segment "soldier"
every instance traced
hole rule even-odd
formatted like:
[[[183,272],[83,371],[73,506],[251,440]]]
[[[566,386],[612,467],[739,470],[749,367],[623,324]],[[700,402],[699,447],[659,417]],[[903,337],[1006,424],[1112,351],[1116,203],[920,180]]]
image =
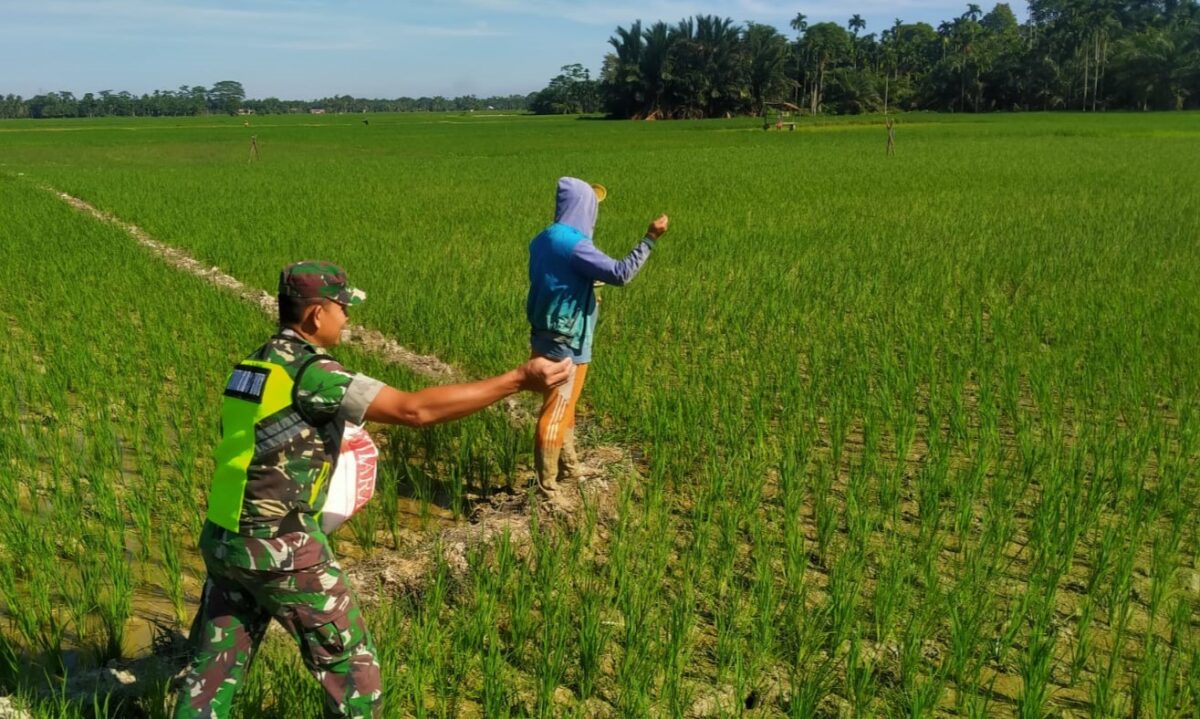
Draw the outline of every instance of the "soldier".
[[[349,371],[322,351],[338,344],[348,309],[362,302],[366,294],[350,286],[342,269],[330,263],[307,261],[288,266],[281,274],[278,295],[280,332],[234,368],[225,386],[222,414],[222,439],[215,453],[216,466],[206,519],[199,543],[208,574],[191,637],[196,652],[178,695],[175,718],[228,717],[235,693],[272,618],[279,622],[298,643],[305,665],[325,689],[327,715],[338,717],[378,717],[380,713],[380,672],[372,642],[356,600],[320,526],[319,516],[345,424],[371,421],[421,427],[464,417],[518,391],[545,392],[566,380],[571,363],[536,358],[505,374],[473,383],[434,387],[411,393],[400,392],[375,379]]]
[[[593,283],[623,286],[632,280],[648,258],[657,240],[668,230],[669,218],[663,214],[650,224],[645,235],[623,260],[613,260],[591,242],[600,202],[608,195],[604,187],[566,176],[558,180],[555,221],[532,240],[529,247],[529,287],[526,310],[531,329],[531,352],[534,357],[569,358],[573,365],[568,381],[545,392],[537,428],[535,446],[535,465],[539,489],[546,497],[553,497],[559,476],[578,479],[582,470],[575,447],[575,410],[591,359],[598,304]]]

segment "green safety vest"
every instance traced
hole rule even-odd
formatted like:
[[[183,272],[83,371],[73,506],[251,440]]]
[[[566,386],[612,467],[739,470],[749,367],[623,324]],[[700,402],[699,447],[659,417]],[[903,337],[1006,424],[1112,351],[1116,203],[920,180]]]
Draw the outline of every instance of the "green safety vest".
[[[223,437],[215,452],[215,472],[207,512],[207,520],[231,532],[241,534],[241,521],[246,500],[258,498],[249,469],[256,454],[256,436],[260,424],[289,408],[308,421],[294,404],[294,391],[299,377],[312,362],[326,355],[314,354],[301,363],[293,378],[286,366],[262,360],[244,360],[235,367],[226,382],[221,417]],[[299,513],[319,514],[318,499],[323,500],[321,492],[332,470],[332,458],[326,457],[324,464],[307,497],[285,502],[277,497],[271,499],[282,503],[287,514],[278,518],[280,524]],[[293,524],[289,530],[301,528]]]

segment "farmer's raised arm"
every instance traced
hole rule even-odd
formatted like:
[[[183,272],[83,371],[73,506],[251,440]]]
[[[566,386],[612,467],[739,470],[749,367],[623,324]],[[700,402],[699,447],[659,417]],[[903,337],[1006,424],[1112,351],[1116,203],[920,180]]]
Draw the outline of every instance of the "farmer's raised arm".
[[[501,375],[471,383],[429,387],[416,392],[403,392],[385,385],[367,408],[365,420],[416,427],[424,427],[465,417],[519,391],[543,392],[566,381],[571,365],[570,360],[554,361],[543,358],[534,358],[515,369]]]
[[[623,260],[615,260],[601,251],[589,240],[580,241],[574,248],[571,258],[571,268],[586,278],[612,285],[623,286],[633,279],[644,264],[653,249],[655,241],[668,230],[669,220],[666,215],[662,215],[650,225],[645,236]]]

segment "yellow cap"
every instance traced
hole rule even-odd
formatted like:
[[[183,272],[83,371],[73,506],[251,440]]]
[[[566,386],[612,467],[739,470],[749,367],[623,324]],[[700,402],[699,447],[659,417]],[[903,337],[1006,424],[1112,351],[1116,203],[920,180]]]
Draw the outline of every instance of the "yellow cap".
[[[597,197],[598,202],[603,202],[607,196],[607,190],[605,186],[601,184],[595,183],[591,183],[591,186]]]

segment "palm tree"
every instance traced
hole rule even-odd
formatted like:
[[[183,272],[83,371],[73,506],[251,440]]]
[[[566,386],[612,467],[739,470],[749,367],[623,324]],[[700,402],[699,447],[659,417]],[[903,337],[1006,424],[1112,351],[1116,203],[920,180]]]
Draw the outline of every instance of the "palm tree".
[[[787,56],[787,39],[772,26],[750,22],[746,27],[744,35],[749,64],[747,79],[751,103],[751,111],[755,114],[762,115],[766,103],[780,96],[786,88],[787,80],[785,67]]]
[[[742,102],[745,88],[745,74],[746,66],[743,59],[742,35],[731,18],[720,18],[714,15],[697,15],[696,20],[696,39],[703,49],[706,60],[705,74],[708,79],[704,111],[706,116],[712,117],[732,114]]]
[[[806,17],[803,13],[797,13],[795,17],[790,22],[790,27],[797,32],[798,36],[802,36],[807,29],[808,25]]]
[[[801,82],[801,62],[802,54],[800,51],[800,43],[803,36],[807,29],[808,25],[806,17],[803,13],[798,12],[794,18],[789,22],[790,26],[797,34],[797,41],[794,53],[796,62],[795,93],[794,101],[798,106],[800,101],[799,97],[802,87],[807,84]]]
[[[670,29],[664,22],[659,21],[643,31],[643,42],[639,68],[643,100],[641,110],[643,117],[651,117],[657,114],[665,114],[670,109],[662,107],[667,95],[670,78],[668,59],[671,44]]]
[[[859,53],[858,40],[858,33],[866,27],[866,23],[860,14],[856,13],[849,19],[847,26],[852,34],[851,42],[852,52],[852,61],[855,68],[857,68],[857,61]]]
[[[610,114],[621,117],[632,117],[645,101],[642,91],[643,81],[641,71],[641,64],[644,45],[641,20],[634,22],[628,29],[618,26],[615,35],[607,40],[616,52],[606,58],[602,90],[605,97],[605,107]]]
[[[860,14],[855,13],[850,19],[847,26],[854,36],[856,39],[859,32],[866,27],[866,23]]]

